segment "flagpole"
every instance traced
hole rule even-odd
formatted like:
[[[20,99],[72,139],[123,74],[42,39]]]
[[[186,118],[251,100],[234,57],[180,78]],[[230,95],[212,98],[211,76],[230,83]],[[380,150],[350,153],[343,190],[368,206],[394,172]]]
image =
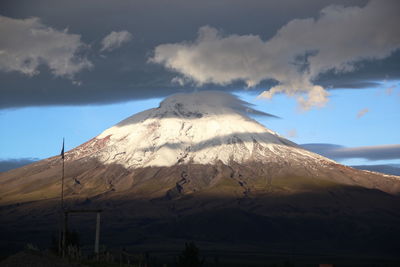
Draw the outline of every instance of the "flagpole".
[[[66,225],[65,216],[66,216],[64,208],[64,170],[65,164],[64,149],[64,145],[65,141],[63,137],[63,142],[62,149],[60,155],[62,158],[62,170],[61,189],[61,217],[60,234],[59,247],[61,254],[63,258],[65,257],[65,253],[66,233]]]
[[[63,145],[61,153],[62,161],[62,178],[61,185],[62,183],[61,190],[61,209],[64,210],[64,168],[65,164],[64,160],[65,162],[64,155],[64,137],[63,139]]]

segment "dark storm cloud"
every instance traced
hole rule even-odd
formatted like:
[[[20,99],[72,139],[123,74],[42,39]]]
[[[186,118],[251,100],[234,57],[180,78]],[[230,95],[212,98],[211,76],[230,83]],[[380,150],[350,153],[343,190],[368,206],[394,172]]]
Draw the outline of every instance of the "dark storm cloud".
[[[373,61],[364,61],[356,64],[357,72],[340,73],[336,73],[333,71],[329,71],[320,75],[317,80],[316,83],[320,84],[327,88],[339,89],[346,88],[358,88],[375,87],[385,80],[396,80],[400,79],[400,51],[395,51],[389,58]]]
[[[353,147],[349,148],[334,144],[324,144],[319,143],[315,144],[304,144],[300,146],[303,148],[326,157],[336,160],[340,160],[354,158],[361,158],[369,160],[381,160],[400,159],[400,144],[387,145],[373,146],[357,147]]]
[[[83,55],[78,48],[70,58],[84,59],[86,64],[72,70],[73,78],[55,75],[51,64],[41,64],[34,69],[41,73],[29,76],[17,71],[0,72],[0,108],[45,105],[71,105],[109,103],[151,97],[162,97],[172,93],[205,89],[236,91],[245,88],[243,80],[227,85],[219,85],[205,84],[199,87],[195,84],[188,84],[183,87],[171,81],[176,77],[176,73],[171,72],[156,64],[148,63],[148,59],[152,57],[154,48],[161,44],[181,42],[185,40],[195,40],[198,29],[205,25],[209,25],[227,34],[245,35],[250,34],[258,35],[267,40],[275,35],[277,30],[295,18],[301,19],[318,16],[320,10],[333,3],[348,6],[365,6],[366,1],[294,1],[288,0],[279,2],[226,0],[218,1],[154,1],[150,0],[134,1],[118,0],[114,1],[96,0],[81,1],[27,0],[3,0],[0,4],[0,15],[18,20],[36,17],[44,27],[48,27],[61,34],[65,33],[79,40],[74,47],[87,46]],[[366,62],[359,72],[346,76],[345,83],[358,87],[368,85],[376,80],[383,80],[389,75],[389,79],[400,77],[398,65],[399,60],[390,64],[386,63],[381,66],[375,62]],[[131,40],[127,35],[119,39],[115,36],[113,49],[105,49],[102,40],[112,32],[132,34]],[[342,76],[335,73],[321,77],[321,84],[336,87]],[[260,92],[273,85],[273,81],[263,81],[259,87],[252,89],[256,92]],[[121,46],[116,40],[127,40]],[[362,75],[356,75],[366,69]]]
[[[22,158],[20,159],[0,159],[0,172],[3,172],[17,168],[30,164],[39,160],[40,159],[30,158]]]

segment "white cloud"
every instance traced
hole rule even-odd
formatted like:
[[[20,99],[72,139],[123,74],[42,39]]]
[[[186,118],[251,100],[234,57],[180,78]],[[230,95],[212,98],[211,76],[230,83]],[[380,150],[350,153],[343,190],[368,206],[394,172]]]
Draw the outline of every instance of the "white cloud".
[[[86,46],[80,39],[80,35],[68,33],[68,30],[60,31],[42,24],[39,18],[16,19],[0,16],[0,51],[0,71],[10,72],[11,71],[17,71],[30,76],[37,75],[39,72],[38,67],[42,64],[47,65],[53,74],[57,76],[62,76],[71,77],[75,74],[84,69],[92,67],[92,64],[86,57],[79,55],[79,51]]]
[[[392,96],[392,94],[394,90],[394,88],[395,90],[397,86],[396,85],[392,85],[392,86],[387,87],[385,91],[386,94],[390,96],[391,94]]]
[[[101,43],[102,43],[102,47],[100,51],[111,51],[117,48],[118,48],[123,44],[129,42],[132,38],[132,34],[127,31],[121,31],[117,32],[113,31],[105,37],[103,39]]]
[[[161,64],[170,69],[178,72],[200,85],[206,83],[213,83],[223,85],[231,83],[237,80],[242,80],[250,87],[255,86],[263,80],[269,79],[277,81],[278,85],[263,93],[260,97],[271,97],[276,93],[285,93],[292,96],[296,96],[303,108],[320,107],[324,106],[328,100],[328,94],[324,88],[313,83],[318,75],[329,70],[336,72],[349,72],[355,70],[355,63],[362,60],[382,59],[389,56],[393,51],[400,48],[400,20],[398,15],[399,1],[371,1],[364,7],[350,7],[330,6],[322,10],[318,18],[298,19],[292,20],[280,29],[272,39],[264,41],[258,35],[232,35],[224,36],[217,30],[209,26],[201,27],[196,41],[171,44],[163,44],[156,47],[153,56],[149,61]]]
[[[174,77],[171,81],[172,84],[176,84],[180,86],[184,86],[186,83],[185,79],[181,77]]]
[[[289,138],[293,138],[298,137],[297,130],[295,129],[291,129],[287,131],[286,137]]]
[[[363,108],[365,109],[361,109],[357,114],[357,117],[358,119],[362,117],[368,113],[369,111],[369,109],[367,108]]]

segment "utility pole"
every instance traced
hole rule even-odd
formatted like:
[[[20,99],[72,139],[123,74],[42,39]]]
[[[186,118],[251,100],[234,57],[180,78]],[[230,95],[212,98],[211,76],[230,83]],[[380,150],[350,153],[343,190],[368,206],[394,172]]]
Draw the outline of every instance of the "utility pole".
[[[67,230],[68,220],[68,212],[64,210],[63,212],[64,216],[63,234],[62,245],[62,256],[64,259],[66,252],[67,238],[67,234],[68,228]]]
[[[97,214],[96,223],[96,227],[95,242],[95,246],[94,250],[97,260],[99,259],[99,246],[100,230],[100,211],[98,211]]]

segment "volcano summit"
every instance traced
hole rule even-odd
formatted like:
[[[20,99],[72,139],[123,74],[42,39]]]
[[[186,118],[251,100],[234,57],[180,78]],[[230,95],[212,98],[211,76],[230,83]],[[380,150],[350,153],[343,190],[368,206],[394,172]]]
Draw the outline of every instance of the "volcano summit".
[[[245,244],[256,244],[266,246],[272,242],[312,242],[314,247],[327,240],[343,248],[355,243],[365,241],[365,234],[374,240],[384,240],[390,249],[396,238],[400,237],[399,208],[400,177],[353,169],[314,153],[305,150],[250,118],[248,114],[274,116],[252,109],[249,104],[223,92],[200,92],[191,94],[177,94],[167,98],[158,107],[141,112],[126,119],[85,143],[65,153],[65,198],[67,207],[103,207],[109,215],[106,242],[110,244],[153,244],[157,241],[189,239],[219,244],[233,241]],[[37,227],[44,230],[39,220],[52,221],[51,216],[57,209],[60,192],[61,157],[57,156],[0,174],[0,199],[1,211],[10,215],[2,218],[3,224],[23,224],[30,224],[31,215],[37,217]],[[9,232],[5,227],[3,233]]]

